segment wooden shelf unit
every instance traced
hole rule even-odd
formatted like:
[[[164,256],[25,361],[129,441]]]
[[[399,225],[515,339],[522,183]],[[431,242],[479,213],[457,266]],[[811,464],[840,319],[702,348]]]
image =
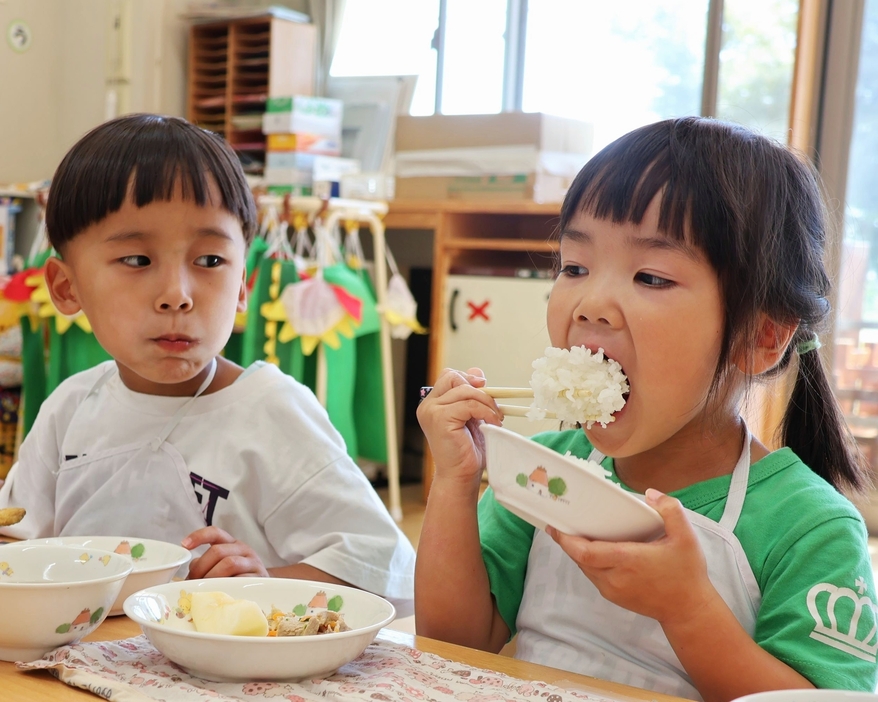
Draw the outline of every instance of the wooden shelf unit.
[[[385,224],[388,229],[424,229],[434,231],[432,299],[428,353],[428,384],[432,382],[444,366],[443,351],[446,341],[443,337],[443,316],[447,277],[457,268],[513,268],[546,270],[552,268],[558,247],[557,234],[561,203],[537,203],[525,201],[413,200],[395,200],[390,202]],[[423,473],[424,500],[429,493],[434,469],[431,457],[426,450]]]
[[[245,168],[252,172],[261,173],[260,164],[264,164],[266,139],[261,127],[261,116],[265,111],[267,98],[313,94],[316,48],[316,28],[312,25],[266,15],[235,20],[228,20],[193,25],[190,29],[187,117],[191,122],[224,136],[234,149],[246,157]],[[254,166],[246,167],[251,158]]]

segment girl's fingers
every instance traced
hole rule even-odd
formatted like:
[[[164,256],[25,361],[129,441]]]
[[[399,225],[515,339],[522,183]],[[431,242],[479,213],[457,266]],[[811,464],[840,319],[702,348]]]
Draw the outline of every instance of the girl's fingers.
[[[654,489],[650,488],[645,491],[646,502],[660,514],[665,524],[665,531],[668,537],[676,538],[691,539],[697,538],[679,500]]]
[[[567,554],[573,560],[583,568],[594,569],[602,569],[611,568],[618,564],[620,556],[617,543],[594,541],[584,537],[571,535],[560,531],[548,525],[546,531]]]
[[[431,393],[419,404],[418,411],[419,416],[427,416],[439,411],[446,412],[451,408],[452,412],[450,418],[464,422],[471,418],[475,418],[495,424],[501,423],[502,416],[494,398],[479,390],[469,381],[469,377],[457,371],[451,371],[442,375]]]
[[[462,371],[454,369],[446,368],[439,375],[433,387],[432,391],[428,397],[433,398],[440,396],[455,387],[463,385],[474,387],[482,387],[485,383],[484,375],[480,369],[476,368],[468,369],[471,371],[476,371],[476,373]]]

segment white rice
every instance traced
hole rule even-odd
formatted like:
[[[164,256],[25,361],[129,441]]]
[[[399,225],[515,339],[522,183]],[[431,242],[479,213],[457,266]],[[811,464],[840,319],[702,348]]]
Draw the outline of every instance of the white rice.
[[[574,455],[569,451],[564,454],[566,458],[571,459],[588,472],[598,477],[606,479],[610,479],[612,473],[608,470],[598,463],[589,459],[585,459]]]
[[[584,423],[589,430],[596,421],[604,427],[614,420],[613,413],[622,409],[625,403],[623,396],[629,389],[626,376],[622,373],[620,363],[604,357],[603,348],[593,355],[586,347],[574,347],[569,350],[549,346],[545,351],[545,356],[532,362],[534,370],[530,383],[535,395],[527,415],[531,419],[544,419],[547,412],[551,412],[562,421]]]

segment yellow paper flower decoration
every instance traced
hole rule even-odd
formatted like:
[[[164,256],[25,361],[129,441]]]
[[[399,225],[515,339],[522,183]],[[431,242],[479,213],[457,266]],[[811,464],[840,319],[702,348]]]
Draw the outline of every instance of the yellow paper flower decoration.
[[[313,277],[287,285],[277,300],[262,304],[260,311],[262,316],[271,322],[283,323],[276,339],[283,344],[300,336],[304,355],[310,355],[320,342],[336,350],[341,347],[340,335],[352,339],[362,319],[362,301],[339,286],[328,283],[321,277]]]
[[[0,327],[7,328],[17,324],[22,317],[29,317],[31,330],[36,331],[39,325],[38,304],[33,302],[31,298],[35,288],[43,278],[43,268],[32,268],[12,275],[6,282],[0,294]]]
[[[27,279],[25,284],[36,286],[31,296],[31,301],[39,305],[38,314],[40,318],[50,319],[54,317],[56,331],[60,334],[64,334],[74,323],[81,329],[90,335],[93,331],[90,322],[82,311],[70,316],[62,314],[55,306],[51,299],[44,276],[42,272]]]

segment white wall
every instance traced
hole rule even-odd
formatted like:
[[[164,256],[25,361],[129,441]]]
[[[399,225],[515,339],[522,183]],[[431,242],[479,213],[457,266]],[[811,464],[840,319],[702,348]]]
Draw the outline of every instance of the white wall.
[[[107,89],[116,87],[120,92],[117,112],[150,111],[184,116],[188,25],[177,16],[186,8],[187,0],[0,0],[0,183],[25,182],[49,178],[65,152],[84,132],[102,122],[108,113]],[[127,40],[123,40],[123,85],[108,84],[108,66],[114,66],[115,35],[111,27],[113,18],[120,13],[128,18]],[[5,39],[8,25],[14,18],[26,21],[34,36],[30,49],[23,53],[14,52]]]

